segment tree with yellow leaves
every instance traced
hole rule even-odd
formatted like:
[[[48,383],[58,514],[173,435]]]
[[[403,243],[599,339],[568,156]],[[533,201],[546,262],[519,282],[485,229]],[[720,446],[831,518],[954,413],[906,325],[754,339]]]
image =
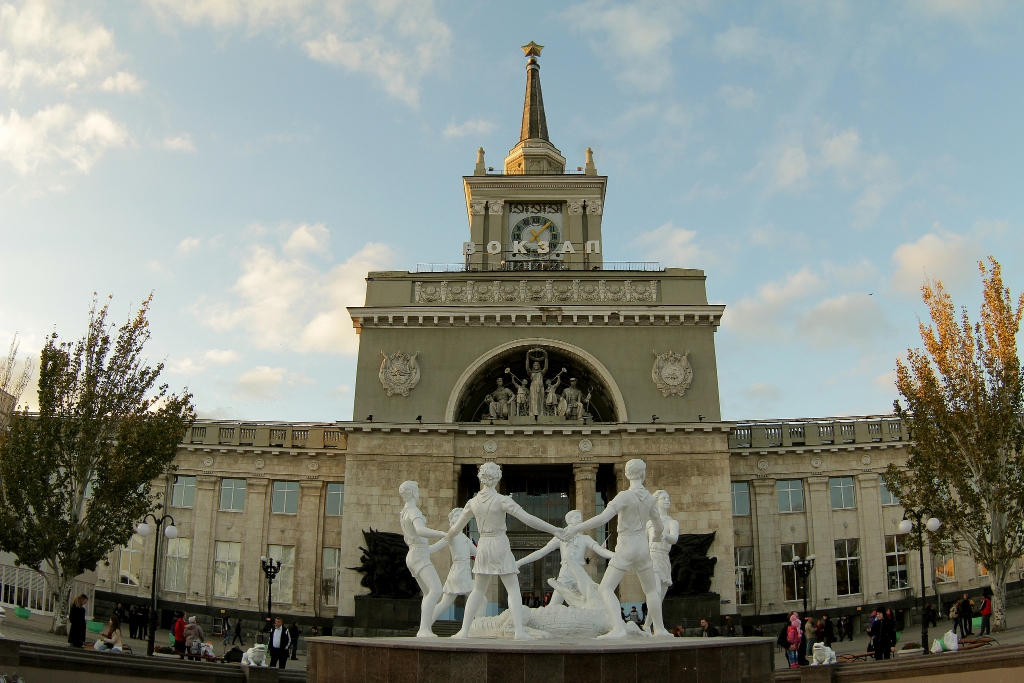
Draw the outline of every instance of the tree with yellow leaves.
[[[1024,303],[1024,294],[1014,303],[1008,288],[1004,287],[999,263],[989,256],[990,266],[979,263],[984,293],[979,322],[972,324],[965,308],[958,312],[941,282],[928,282],[922,287],[923,299],[930,312],[931,324],[919,323],[924,349],[908,350],[906,362],[896,361],[896,385],[906,404],[905,409],[896,401],[896,413],[905,421],[911,440],[907,470],[891,465],[884,477],[887,486],[899,496],[904,506],[917,510],[928,509],[944,523],[938,533],[928,533],[931,545],[952,545],[965,552],[988,569],[993,594],[993,630],[1005,629],[1005,584],[1014,561],[1024,553],[1024,427],[1020,418],[1024,401],[1024,380],[1016,344]]]

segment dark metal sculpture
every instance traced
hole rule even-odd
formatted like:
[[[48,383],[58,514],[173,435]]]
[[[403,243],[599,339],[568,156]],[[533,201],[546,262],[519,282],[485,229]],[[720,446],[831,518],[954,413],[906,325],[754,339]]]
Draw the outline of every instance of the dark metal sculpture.
[[[673,545],[670,551],[673,585],[668,589],[667,596],[699,595],[709,593],[717,559],[713,557],[706,557],[715,537],[715,532],[707,534],[681,534],[677,543]]]
[[[418,585],[407,568],[406,557],[409,549],[402,535],[398,533],[376,531],[372,529],[362,531],[367,547],[359,546],[363,553],[360,559],[361,566],[348,568],[364,574],[359,584],[370,590],[370,597],[405,599],[419,597],[421,593]]]

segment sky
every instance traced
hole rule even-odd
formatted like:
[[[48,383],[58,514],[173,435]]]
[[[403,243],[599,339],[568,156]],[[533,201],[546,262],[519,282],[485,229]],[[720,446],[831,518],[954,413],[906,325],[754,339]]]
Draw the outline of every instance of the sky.
[[[716,339],[723,418],[733,420],[889,413],[893,409],[895,360],[919,344],[920,288],[926,278],[940,279],[975,316],[981,302],[977,260],[995,255],[1014,294],[1024,289],[1023,4],[980,0],[864,2],[432,2],[428,0],[163,0],[4,3],[0,0],[0,326],[0,345],[19,334],[23,355],[37,355],[48,333],[72,339],[84,333],[91,299],[111,297],[111,318],[122,323],[152,291],[150,361],[166,363],[163,377],[174,389],[189,388],[202,418],[309,421],[351,419],[357,339],[345,307],[362,304],[368,270],[414,270],[418,263],[457,262],[468,231],[461,176],[472,172],[478,146],[496,168],[518,139],[525,79],[522,44],[542,43],[541,74],[550,138],[574,168],[592,146],[598,172],[609,177],[603,228],[605,259],[704,269],[710,301],[727,305]]]

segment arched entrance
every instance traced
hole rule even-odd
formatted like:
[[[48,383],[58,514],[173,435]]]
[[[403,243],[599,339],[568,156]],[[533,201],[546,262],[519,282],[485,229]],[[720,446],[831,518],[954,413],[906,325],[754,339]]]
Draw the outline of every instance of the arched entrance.
[[[622,395],[611,375],[602,363],[580,347],[557,340],[532,338],[512,341],[490,350],[470,364],[456,383],[448,401],[445,420],[449,422],[477,422],[490,419],[490,398],[498,388],[498,380],[515,395],[518,383],[526,382],[530,387],[530,379],[527,369],[527,354],[534,348],[544,353],[534,352],[531,361],[545,356],[548,370],[544,373],[545,387],[555,384],[555,394],[563,396],[572,378],[583,396],[590,395],[590,400],[586,402],[583,412],[593,422],[624,422],[628,420]],[[529,409],[524,416],[514,405],[508,411],[510,421],[537,421],[554,422],[571,420],[574,415],[556,415],[556,409],[542,410],[540,418],[535,417]]]

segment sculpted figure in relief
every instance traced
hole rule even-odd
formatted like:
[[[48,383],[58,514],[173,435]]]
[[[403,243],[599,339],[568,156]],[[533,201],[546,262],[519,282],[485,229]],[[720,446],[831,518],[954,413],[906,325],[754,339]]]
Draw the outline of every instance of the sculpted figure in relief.
[[[505,386],[502,378],[497,378],[497,389],[489,395],[491,399],[488,405],[489,413],[491,419],[508,419],[514,394],[509,388]]]
[[[646,475],[646,465],[643,460],[633,459],[626,463],[625,474],[630,483],[629,489],[618,493],[602,513],[580,524],[571,525],[564,530],[563,537],[571,537],[577,533],[601,526],[618,516],[617,542],[614,554],[599,588],[612,628],[600,638],[622,638],[627,636],[627,631],[620,617],[620,604],[614,591],[629,570],[636,570],[649,607],[648,618],[655,636],[672,637],[663,625],[662,608],[649,547],[649,541],[660,541],[664,528],[660,515],[656,509],[653,497],[643,486]],[[652,522],[653,532],[649,537],[645,527],[648,521]]]
[[[671,517],[668,513],[671,504],[669,494],[664,490],[659,490],[654,493],[656,512],[660,517],[663,529],[660,539],[655,540],[656,536],[653,521],[649,520],[646,524],[646,529],[655,577],[657,584],[656,590],[658,605],[662,604],[669,588],[672,584],[672,571],[670,557],[671,547],[678,541],[680,527],[679,522]],[[651,631],[653,627],[652,623],[644,623],[644,630]],[[652,621],[648,613],[648,622]]]
[[[549,554],[557,548],[560,552],[560,569],[557,579],[558,583],[579,593],[583,592],[575,577],[574,568],[583,571],[588,551],[607,559],[614,557],[614,553],[607,550],[586,534],[579,533],[567,541],[554,537],[542,548],[516,561],[517,568],[536,561]],[[578,510],[572,510],[564,516],[567,525],[582,523],[582,513]],[[552,593],[549,605],[562,605],[565,599],[561,592],[557,590]]]
[[[592,397],[590,391],[584,396],[582,392],[577,386],[577,382],[576,378],[570,378],[570,385],[563,392],[559,402],[558,415],[565,415],[567,419],[582,419],[584,412],[584,403],[588,403]]]
[[[546,386],[545,407],[545,414],[549,415],[553,415],[557,414],[559,399],[557,392],[557,388],[561,384],[560,375],[566,371],[564,367],[555,377],[545,382]]]
[[[548,368],[548,357],[545,350],[538,348],[528,350],[526,357],[526,370],[530,377],[530,415],[535,416],[543,414],[544,400],[544,375]]]
[[[383,358],[379,372],[379,379],[388,396],[399,394],[403,396],[408,396],[410,391],[417,385],[420,378],[420,370],[416,361],[419,351],[410,356],[399,351],[389,355],[380,350]]]
[[[475,563],[473,567],[474,587],[467,601],[462,629],[451,638],[468,639],[473,620],[487,600],[486,594],[493,576],[498,575],[510,596],[519,595],[518,569],[506,532],[506,515],[511,514],[528,526],[559,537],[563,537],[563,531],[525,511],[508,496],[499,494],[495,488],[501,478],[501,469],[495,462],[485,462],[479,469],[478,476],[482,488],[466,505],[464,511],[445,536],[450,543],[472,519],[476,518],[480,535],[480,540]],[[524,629],[520,601],[512,598],[509,608],[514,622],[516,640],[531,639]],[[429,613],[433,614],[433,604]]]
[[[514,416],[523,417],[527,416],[529,408],[529,391],[527,382],[524,380],[520,381],[511,371],[510,368],[505,368],[505,372],[510,375],[511,381],[516,388],[515,407]]]
[[[430,554],[447,545],[449,541],[443,532],[431,529],[426,526],[425,519],[418,507],[420,494],[417,481],[405,481],[399,487],[399,493],[404,502],[404,506],[400,516],[400,524],[405,541],[409,548],[406,558],[408,569],[416,580],[423,594],[420,623],[417,637],[437,637],[431,629],[435,607],[442,596],[442,586],[436,570],[430,560]],[[428,545],[427,538],[440,538],[444,539],[432,545]]]

